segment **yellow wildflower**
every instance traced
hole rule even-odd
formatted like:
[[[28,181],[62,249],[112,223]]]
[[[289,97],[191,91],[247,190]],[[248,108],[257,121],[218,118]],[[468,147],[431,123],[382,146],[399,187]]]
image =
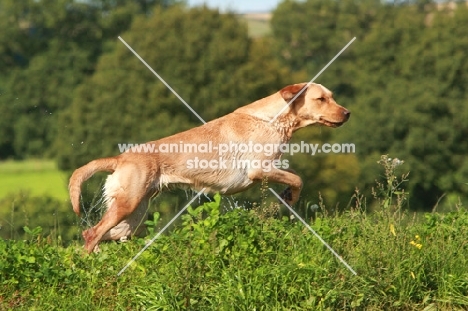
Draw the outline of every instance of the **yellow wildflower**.
[[[396,233],[395,228],[393,224],[390,224],[390,231],[395,237],[396,235]]]
[[[422,244],[418,243],[414,241],[412,241],[409,243],[419,249],[423,248],[422,247]]]

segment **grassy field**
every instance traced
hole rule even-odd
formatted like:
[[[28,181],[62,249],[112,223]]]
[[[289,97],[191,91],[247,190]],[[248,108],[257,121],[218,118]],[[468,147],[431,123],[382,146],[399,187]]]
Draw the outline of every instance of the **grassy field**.
[[[101,244],[101,253],[85,255],[79,242],[63,248],[58,241],[41,235],[41,228],[30,228],[28,240],[0,240],[0,310],[427,310],[468,310],[468,250],[466,239],[468,232],[468,213],[464,209],[444,215],[433,213],[420,220],[413,220],[410,213],[394,213],[394,206],[382,201],[382,209],[370,215],[359,205],[342,215],[328,215],[320,213],[311,224],[315,231],[337,251],[358,274],[354,275],[300,223],[292,223],[286,218],[279,220],[268,216],[268,206],[249,211],[238,209],[222,214],[216,201],[188,211],[183,217],[183,224],[169,234],[158,238],[122,275],[117,274],[147,242],[139,239],[124,243]]]
[[[66,174],[58,170],[54,162],[49,160],[29,160],[25,161],[8,161],[0,162],[0,199],[11,193],[23,190],[29,191],[34,195],[47,195],[62,200],[68,199],[67,184],[67,179]]]
[[[358,274],[352,274],[301,222],[291,222],[287,216],[280,219],[272,217],[278,209],[278,203],[266,201],[267,184],[263,189],[258,204],[251,210],[237,209],[221,212],[220,196],[215,196],[215,201],[186,211],[179,226],[158,239],[122,273],[122,269],[148,242],[144,239],[135,239],[125,243],[101,243],[101,253],[84,254],[82,242],[75,241],[64,246],[57,231],[48,236],[41,227],[24,228],[27,234],[25,238],[14,240],[0,238],[0,310],[426,310],[468,310],[468,210],[460,206],[450,213],[427,213],[419,217],[405,208],[407,197],[402,188],[406,176],[397,177],[395,170],[398,163],[383,156],[380,162],[385,167],[385,180],[377,183],[374,197],[366,199],[357,191],[352,199],[352,207],[341,214],[330,214],[322,203],[308,223]],[[154,221],[147,221],[149,236],[154,236],[157,231],[159,215],[155,213]],[[371,212],[367,211],[369,202],[373,207]],[[29,204],[41,204],[36,199]],[[44,207],[49,207],[49,202],[43,202]]]
[[[256,38],[265,36],[271,34],[271,29],[270,22],[271,14],[267,13],[263,14],[241,14],[240,19],[246,21],[248,28],[249,34],[252,38]]]

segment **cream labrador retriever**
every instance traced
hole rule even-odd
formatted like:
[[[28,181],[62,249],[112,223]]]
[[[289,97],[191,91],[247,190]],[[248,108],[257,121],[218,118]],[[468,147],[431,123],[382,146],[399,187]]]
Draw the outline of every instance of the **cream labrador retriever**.
[[[291,206],[298,200],[302,186],[301,178],[292,172],[278,167],[281,155],[280,149],[270,153],[234,148],[236,144],[251,142],[262,145],[277,145],[289,142],[294,132],[309,125],[320,124],[331,127],[339,127],[350,118],[350,112],[335,102],[332,92],[320,84],[301,83],[288,86],[269,96],[242,107],[227,115],[209,122],[201,126],[158,140],[146,143],[146,150],[130,150],[117,156],[95,160],[74,171],[70,179],[69,186],[70,197],[74,212],[79,215],[80,211],[79,201],[82,183],[99,171],[110,172],[104,187],[104,195],[107,209],[100,222],[95,226],[83,232],[87,253],[91,252],[103,240],[115,240],[138,233],[141,223],[146,215],[149,199],[169,187],[179,187],[199,190],[206,188],[206,192],[219,192],[223,194],[234,194],[245,190],[266,178],[270,182],[281,183],[288,186],[281,196]],[[158,146],[166,146],[187,144],[195,148],[188,152],[156,152]],[[231,146],[222,154],[214,147],[210,150],[198,150],[195,145],[207,145],[216,146]],[[308,87],[285,110],[284,108],[304,87]],[[250,163],[274,163],[268,166],[247,165]]]

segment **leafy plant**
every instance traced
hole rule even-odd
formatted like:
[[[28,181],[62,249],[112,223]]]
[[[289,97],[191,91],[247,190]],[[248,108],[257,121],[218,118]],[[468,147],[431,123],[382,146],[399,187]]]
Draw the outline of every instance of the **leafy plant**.
[[[26,228],[28,240],[0,240],[0,309],[44,309],[49,308],[81,310],[95,309],[100,310],[150,309],[163,310],[230,310],[234,309],[249,310],[393,310],[467,309],[468,304],[468,245],[465,238],[468,234],[468,212],[462,207],[452,213],[409,214],[408,209],[395,213],[401,207],[398,192],[406,193],[390,169],[382,183],[383,190],[374,200],[368,202],[357,190],[354,199],[355,207],[341,213],[318,213],[310,224],[325,241],[357,271],[358,275],[354,276],[300,223],[295,223],[286,218],[265,217],[263,210],[235,208],[223,213],[220,207],[223,199],[217,194],[212,201],[197,207],[190,207],[179,225],[168,234],[160,236],[120,277],[115,276],[146,243],[145,239],[135,239],[125,243],[103,243],[99,254],[84,255],[81,243],[64,247],[42,236],[39,228]],[[157,213],[152,221],[146,222],[153,234],[159,220]],[[366,204],[377,204],[368,212]]]

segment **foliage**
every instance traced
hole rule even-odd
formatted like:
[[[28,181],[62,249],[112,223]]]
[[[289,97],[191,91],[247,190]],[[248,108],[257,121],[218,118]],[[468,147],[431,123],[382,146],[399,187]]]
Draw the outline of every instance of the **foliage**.
[[[342,138],[356,143],[365,183],[371,184],[376,171],[371,168],[378,154],[389,153],[404,159],[408,166],[412,168],[408,190],[412,195],[412,208],[431,208],[444,193],[452,193],[465,197],[468,190],[462,183],[468,178],[466,174],[466,161],[460,155],[466,153],[466,144],[462,143],[468,129],[465,122],[466,110],[463,105],[466,101],[466,84],[468,77],[462,66],[468,62],[461,60],[467,56],[462,52],[468,48],[468,41],[456,34],[458,28],[468,20],[468,10],[463,6],[458,6],[453,15],[443,12],[418,10],[414,7],[395,8],[386,12],[365,38],[362,44],[356,46],[357,53],[361,56],[355,63],[355,71],[356,99],[360,98],[350,108],[359,122],[350,122],[348,131],[339,133]],[[393,27],[388,27],[389,21],[393,21]],[[362,127],[358,123],[367,125]]]
[[[0,103],[0,113],[4,119],[0,124],[0,158],[50,157],[55,156],[53,144],[58,131],[57,125],[58,115],[72,103],[76,87],[82,83],[85,78],[94,72],[96,62],[104,50],[111,48],[110,40],[115,41],[116,36],[127,29],[136,15],[146,12],[154,5],[172,5],[175,1],[114,1],[96,0],[87,2],[68,0],[17,1],[5,0],[0,5],[0,44],[0,62],[6,70],[0,75],[7,75],[7,82],[0,90],[3,94]]]
[[[376,181],[376,189],[373,188],[373,195],[377,200],[382,209],[389,210],[391,206],[394,213],[400,213],[407,200],[408,195],[403,188],[402,185],[408,181],[409,173],[405,173],[399,179],[396,175],[397,168],[405,162],[397,158],[393,159],[384,154],[378,162],[384,169],[384,182]]]
[[[287,70],[281,68],[263,42],[250,40],[245,24],[240,22],[234,14],[222,14],[204,7],[189,9],[182,6],[175,6],[165,10],[157,8],[151,16],[136,18],[129,31],[120,35],[183,99],[207,121],[228,113],[245,104],[274,92],[286,84],[289,79]],[[59,165],[62,170],[71,170],[95,158],[119,154],[118,143],[139,143],[157,139],[199,125],[200,121],[133,55],[125,45],[119,44],[115,49],[103,55],[93,76],[78,88],[76,96],[70,107],[61,114],[56,147]],[[92,195],[84,194],[85,200]]]
[[[363,1],[354,1],[350,0],[338,1],[319,0],[299,1],[286,0],[280,3],[273,13],[271,23],[273,34],[275,38],[275,51],[282,61],[294,70],[305,70],[310,74],[314,75],[322,69],[344,45],[354,37],[358,37],[367,32],[376,18],[375,11],[381,6],[380,1],[371,0]],[[345,64],[356,57],[352,48],[340,58],[339,64]],[[339,72],[332,70],[327,72],[328,76],[332,71],[335,75]],[[338,81],[347,82],[343,78]]]
[[[359,161],[359,187],[369,195],[376,173],[375,163],[381,154],[389,153],[405,160],[407,166],[412,168],[408,189],[411,194],[411,208],[430,210],[440,198],[467,197],[468,189],[463,183],[468,179],[465,158],[461,155],[467,152],[464,141],[468,128],[465,121],[467,110],[464,105],[467,99],[466,87],[468,79],[466,72],[468,40],[459,32],[468,21],[468,8],[461,4],[434,3],[430,1],[405,1],[397,5],[378,1],[330,1],[310,0],[305,2],[285,1],[274,12],[272,26],[278,57],[286,64],[296,70],[306,70],[312,78],[354,35],[358,39],[320,76],[319,81],[334,91],[339,102],[352,111],[352,117],[343,130],[333,131],[328,139],[354,143]]]
[[[274,92],[284,84],[286,71],[280,68],[262,44],[253,42],[249,39],[246,28],[233,14],[224,14],[205,8],[188,9],[176,6],[167,10],[157,9],[151,17],[136,19],[128,32],[122,34],[122,38],[161,76],[166,80],[177,93],[207,121],[225,114],[246,103]],[[117,143],[137,143],[157,139],[200,124],[199,120],[132,54],[125,45],[120,44],[111,52],[103,55],[92,78],[80,87],[76,97],[69,109],[64,113],[60,126],[62,130],[57,140],[60,145],[58,159],[62,169],[74,168],[94,158],[119,153]]]
[[[293,223],[288,220],[259,217],[256,210],[235,209],[226,213],[220,213],[220,197],[215,195],[215,201],[188,210],[181,225],[168,235],[160,237],[119,276],[117,274],[146,242],[142,240],[103,244],[100,253],[85,256],[79,245],[64,247],[54,245],[42,238],[40,228],[24,228],[30,237],[22,241],[0,240],[0,308],[5,309],[41,309],[50,307],[79,310],[167,309],[176,310],[189,309],[220,310],[245,309],[345,310],[362,309],[371,310],[394,309],[416,310],[427,309],[465,309],[468,305],[468,265],[465,238],[468,226],[468,212],[463,208],[445,215],[433,213],[421,218],[413,218],[404,210],[394,213],[397,202],[390,197],[399,193],[389,192],[381,197],[385,203],[371,215],[366,212],[366,205],[359,194],[354,197],[355,208],[342,214],[328,215],[324,209],[311,225],[359,274],[354,276],[300,223]],[[389,173],[385,184],[392,185],[397,176]]]
[[[78,236],[76,218],[71,211],[71,208],[68,203],[46,195],[32,195],[28,192],[24,191],[20,191],[8,195],[0,200],[0,237],[4,239],[10,239],[19,240],[25,237],[24,232],[24,227],[32,228],[39,227],[43,228],[43,236],[48,239],[55,241],[65,241],[69,242]]]
[[[8,27],[15,30],[20,35],[12,40],[22,40],[18,45],[37,45],[28,49],[18,49],[11,52],[14,56],[25,60],[23,66],[12,69],[0,105],[0,111],[5,118],[0,127],[0,145],[6,152],[1,156],[6,157],[14,155],[18,158],[23,158],[29,155],[36,156],[51,156],[50,147],[56,130],[57,116],[58,112],[70,102],[73,94],[71,91],[80,83],[86,74],[92,71],[93,58],[97,57],[99,46],[98,15],[85,4],[74,4],[68,0],[60,1],[29,1],[28,5],[22,6],[21,2],[5,3],[11,10],[17,11],[18,15]],[[41,10],[42,5],[48,4],[47,10]],[[7,153],[13,151],[12,155]]]
[[[401,1],[394,3],[375,1],[283,1],[272,15],[272,37],[249,39],[245,26],[231,14],[222,15],[206,8],[189,9],[166,0],[20,1],[2,0],[0,10],[0,158],[57,157],[62,168],[68,171],[93,158],[117,153],[117,142],[142,142],[171,134],[199,123],[116,38],[119,34],[208,121],[288,84],[313,77],[354,35],[359,39],[316,80],[333,90],[338,102],[352,111],[352,117],[343,129],[305,130],[295,138],[313,142],[355,142],[357,155],[323,156],[298,155],[291,158],[291,164],[305,180],[302,204],[307,210],[318,201],[321,209],[306,220],[359,274],[354,277],[324,246],[299,223],[266,217],[278,211],[263,198],[260,205],[249,210],[235,208],[226,213],[220,212],[221,198],[191,210],[171,233],[155,241],[120,278],[115,275],[147,242],[143,240],[102,244],[102,253],[84,256],[81,244],[61,245],[77,236],[77,224],[68,204],[52,198],[17,191],[0,201],[0,309],[45,309],[108,310],[131,309],[271,310],[286,309],[305,310],[468,309],[467,243],[468,213],[460,202],[451,213],[411,213],[408,208],[431,210],[441,197],[467,197],[468,163],[466,159],[467,114],[467,36],[463,33],[468,17],[466,5],[447,6],[429,1]],[[346,211],[331,213],[336,203],[345,204],[349,192],[360,183]],[[152,235],[156,232],[162,215],[158,213],[147,224]],[[380,154],[390,154],[406,161],[402,166],[396,159],[380,158]],[[400,168],[411,169],[411,174],[397,175]],[[385,166],[382,175],[376,161]],[[163,201],[164,211],[172,206]]]
[[[57,132],[57,120],[59,112],[71,102],[74,94],[70,90],[80,83],[91,70],[92,66],[89,53],[72,43],[67,46],[62,42],[56,41],[50,43],[51,47],[45,52],[32,59],[27,69],[16,71],[11,74],[9,82],[6,86],[8,92],[3,98],[8,105],[2,107],[3,111],[7,117],[12,117],[4,125],[3,131],[12,134],[4,137],[4,144],[11,144],[16,158],[53,156],[52,144]],[[43,76],[43,79],[29,79],[33,76]]]
[[[377,171],[374,164],[383,153],[405,159],[405,165],[412,168],[408,186],[411,208],[429,210],[439,203],[445,209],[459,197],[463,200],[468,197],[468,171],[466,135],[467,63],[468,42],[463,30],[468,18],[468,8],[460,3],[444,3],[432,1],[400,1],[393,3],[372,0],[344,1],[311,0],[301,1],[284,0],[273,12],[270,36],[249,39],[245,23],[233,14],[223,14],[203,7],[188,9],[182,1],[172,0],[13,1],[3,0],[0,4],[0,114],[0,159],[42,157],[57,160],[62,169],[68,171],[91,159],[117,153],[116,143],[145,142],[201,124],[116,38],[120,35],[207,121],[274,92],[286,84],[311,79],[353,36],[358,38],[316,81],[325,85],[333,91],[338,102],[352,111],[352,117],[342,129],[304,130],[297,138],[306,141],[355,143],[357,153],[353,155],[307,157],[303,155],[291,157],[291,167],[298,171],[305,181],[303,201],[317,201],[320,192],[326,205],[346,209],[347,199],[356,185],[369,196]]]
[[[318,203],[321,196],[327,206],[343,210],[348,207],[349,199],[353,192],[355,187],[359,182],[360,171],[359,164],[359,159],[353,154],[317,154],[313,155],[305,153],[299,153],[297,154],[284,156],[289,159],[290,167],[296,171],[301,177],[304,183],[301,195],[301,201],[308,201]],[[340,144],[346,141],[334,140],[332,131],[344,131],[347,129],[310,128],[306,128],[296,133],[291,142],[300,144],[302,142],[317,144],[329,143],[332,144],[336,143]]]

